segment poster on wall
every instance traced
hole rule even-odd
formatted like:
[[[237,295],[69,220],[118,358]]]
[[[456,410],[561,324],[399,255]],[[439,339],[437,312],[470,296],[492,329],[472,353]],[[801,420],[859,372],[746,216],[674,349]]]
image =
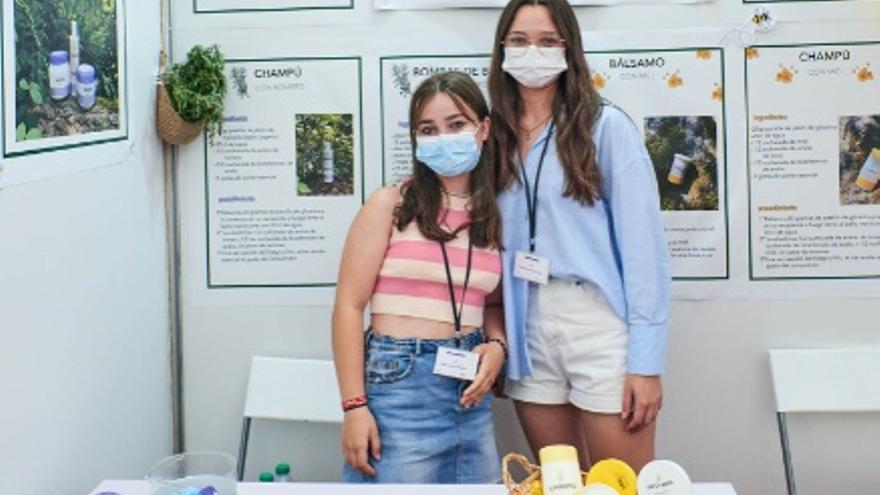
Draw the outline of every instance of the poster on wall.
[[[378,10],[424,10],[470,8],[504,8],[509,0],[373,0],[374,8]],[[572,6],[605,6],[627,4],[690,4],[711,2],[714,0],[568,0]]]
[[[434,74],[451,71],[459,71],[470,75],[482,89],[487,98],[487,82],[490,59],[488,55],[451,55],[447,56],[406,56],[384,57],[380,59],[382,130],[382,171],[383,185],[398,182],[411,175],[412,165],[412,152],[410,140],[409,106],[412,93],[422,81]]]
[[[642,133],[656,174],[663,220],[671,256],[673,277],[677,279],[728,279],[728,226],[726,178],[726,131],[724,89],[724,62],[722,49],[683,49],[649,51],[638,50],[593,52],[587,53],[594,86],[604,98],[625,111]]]
[[[363,202],[361,59],[357,57],[335,58],[300,58],[253,60],[228,60],[226,66],[230,88],[226,102],[222,135],[205,144],[205,189],[207,232],[207,284],[209,288],[333,286],[348,226]]]
[[[880,277],[880,112],[880,74],[875,74],[880,62],[880,43],[822,44],[757,46],[746,49],[746,91],[749,138],[748,148],[750,235],[750,274],[752,279],[788,279]]]
[[[125,140],[128,133],[126,83],[125,9],[122,0],[8,0],[3,2],[4,14],[3,84],[4,98],[4,153],[5,157]]]
[[[193,0],[193,13],[219,13],[242,12],[277,11],[311,10],[330,9],[352,9],[354,0]]]

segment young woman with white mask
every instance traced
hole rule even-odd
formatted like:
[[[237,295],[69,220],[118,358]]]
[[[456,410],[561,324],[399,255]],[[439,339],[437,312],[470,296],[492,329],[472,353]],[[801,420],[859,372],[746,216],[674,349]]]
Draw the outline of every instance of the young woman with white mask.
[[[333,350],[343,405],[342,449],[345,457],[344,480],[351,482],[410,483],[492,483],[500,480],[500,465],[495,443],[489,392],[503,366],[507,351],[500,300],[500,218],[492,184],[493,162],[487,141],[490,125],[488,106],[478,86],[465,74],[452,72],[433,76],[421,83],[412,96],[410,115],[413,174],[405,183],[376,190],[353,221],[342,256],[333,317]],[[370,328],[364,333],[363,316],[369,302],[371,315]]]
[[[637,470],[654,457],[655,420],[662,403],[660,374],[664,371],[670,279],[668,253],[660,218],[657,182],[638,129],[621,110],[602,101],[592,85],[575,13],[565,0],[511,0],[498,21],[489,78],[499,200],[503,223],[503,300],[510,353],[507,368],[507,394],[512,398],[528,441],[536,456],[542,446],[559,443],[577,446],[583,467],[609,456],[622,459]]]

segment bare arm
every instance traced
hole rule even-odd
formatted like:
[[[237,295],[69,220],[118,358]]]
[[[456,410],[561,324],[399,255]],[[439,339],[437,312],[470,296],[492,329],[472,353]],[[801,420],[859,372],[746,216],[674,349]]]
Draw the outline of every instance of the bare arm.
[[[351,225],[343,252],[338,281],[332,319],[332,342],[334,359],[341,396],[344,400],[365,395],[364,372],[364,311],[371,295],[386,252],[393,222],[393,211],[400,195],[395,187],[386,187],[375,192],[361,209]],[[375,471],[369,463],[367,455],[368,451],[377,459],[380,453],[380,444],[375,421],[367,408],[362,407],[345,413],[343,425],[343,452],[348,463],[357,470],[368,475],[375,475]]]
[[[506,340],[501,291],[501,284],[487,297],[485,303],[483,328],[487,342],[475,348],[474,352],[480,353],[480,363],[477,376],[467,389],[462,393],[461,403],[463,407],[471,407],[479,403],[494,384],[504,364],[505,358],[505,348],[490,339],[499,339],[506,345]]]

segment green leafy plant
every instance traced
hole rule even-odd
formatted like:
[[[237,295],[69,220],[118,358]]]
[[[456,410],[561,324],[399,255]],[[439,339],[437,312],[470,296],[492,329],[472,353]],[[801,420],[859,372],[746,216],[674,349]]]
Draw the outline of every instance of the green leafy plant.
[[[16,131],[16,141],[22,141],[42,138],[42,131],[38,128],[28,128],[24,122],[22,122],[17,126]]]
[[[222,132],[222,124],[224,100],[227,90],[227,84],[224,72],[224,58],[218,46],[214,45],[207,47],[196,45],[188,52],[184,62],[174,64],[162,75],[162,79],[174,107],[182,119],[189,122],[205,122],[209,139],[213,139],[217,134]]]

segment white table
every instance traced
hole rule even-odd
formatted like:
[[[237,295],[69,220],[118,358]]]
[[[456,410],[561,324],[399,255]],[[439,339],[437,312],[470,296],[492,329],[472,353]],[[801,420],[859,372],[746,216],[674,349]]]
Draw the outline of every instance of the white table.
[[[504,485],[384,485],[321,483],[238,483],[237,495],[344,495],[348,494],[375,495],[509,495]],[[92,495],[104,492],[111,492],[121,495],[150,495],[148,482],[140,480],[108,480],[103,482],[93,491]],[[692,495],[736,495],[731,483],[693,483],[692,488]]]

